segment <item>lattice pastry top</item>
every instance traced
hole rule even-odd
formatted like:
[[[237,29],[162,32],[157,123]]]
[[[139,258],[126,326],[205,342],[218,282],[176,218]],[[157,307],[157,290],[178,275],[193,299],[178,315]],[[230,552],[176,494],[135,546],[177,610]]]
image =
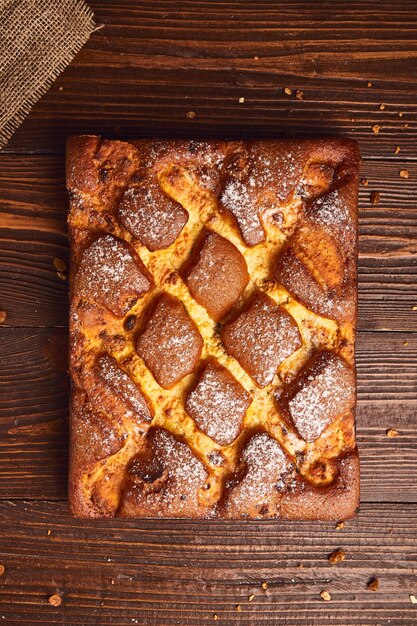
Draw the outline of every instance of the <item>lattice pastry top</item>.
[[[67,184],[70,195],[69,225],[72,251],[70,333],[70,367],[73,386],[71,408],[70,505],[74,514],[82,516],[184,517],[342,519],[353,514],[358,504],[359,474],[354,425],[355,381],[353,357],[356,314],[356,262],[358,151],[355,143],[347,140],[224,142],[180,141],[107,141],[91,135],[71,138],[67,153]]]

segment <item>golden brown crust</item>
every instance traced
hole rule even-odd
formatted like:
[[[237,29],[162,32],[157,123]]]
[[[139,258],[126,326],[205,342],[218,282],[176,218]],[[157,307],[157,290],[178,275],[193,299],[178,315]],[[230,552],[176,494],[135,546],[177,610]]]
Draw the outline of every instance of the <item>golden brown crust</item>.
[[[357,313],[356,275],[358,150],[354,141],[336,139],[296,141],[220,142],[188,141],[107,141],[94,136],[71,137],[67,146],[67,185],[70,196],[69,226],[71,245],[70,371],[72,379],[69,499],[72,514],[83,517],[192,517],[315,519],[344,519],[353,515],[359,503],[359,467],[355,439],[355,403],[354,336]]]

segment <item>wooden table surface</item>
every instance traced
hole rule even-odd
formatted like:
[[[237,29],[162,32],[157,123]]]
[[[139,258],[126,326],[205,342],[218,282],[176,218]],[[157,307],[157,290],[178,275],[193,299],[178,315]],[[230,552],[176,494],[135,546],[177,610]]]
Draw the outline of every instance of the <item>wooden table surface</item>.
[[[91,1],[97,23],[104,24],[36,106],[0,156],[0,306],[8,315],[0,330],[0,563],[6,568],[0,578],[0,624],[197,625],[220,624],[318,626],[416,626],[417,620],[417,509],[417,0],[283,1],[121,1]],[[277,137],[283,135],[343,135],[358,139],[363,157],[361,176],[369,183],[360,187],[360,313],[358,338],[358,437],[362,467],[362,504],[358,516],[338,531],[332,523],[147,521],[78,521],[69,517],[66,506],[68,385],[66,345],[68,283],[57,275],[54,258],[68,260],[64,174],[64,143],[69,133],[102,133],[110,137]],[[331,566],[327,556],[338,547],[346,552],[345,562]],[[47,600],[56,593],[63,601],[55,608]],[[380,588],[373,592],[366,584],[376,576]],[[380,193],[379,205],[369,202],[372,190]],[[390,427],[398,430],[398,437],[385,436]],[[319,595],[325,589],[332,597],[327,603]],[[303,91],[303,99],[295,98],[295,90]]]

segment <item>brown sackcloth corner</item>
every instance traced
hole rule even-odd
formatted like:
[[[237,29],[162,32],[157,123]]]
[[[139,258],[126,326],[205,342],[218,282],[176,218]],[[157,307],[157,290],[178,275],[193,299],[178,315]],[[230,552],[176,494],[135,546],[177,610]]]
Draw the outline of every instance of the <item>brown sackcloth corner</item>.
[[[52,83],[71,61],[75,55],[83,46],[95,28],[92,10],[81,0],[0,0],[0,149],[4,146],[36,102],[48,89]]]

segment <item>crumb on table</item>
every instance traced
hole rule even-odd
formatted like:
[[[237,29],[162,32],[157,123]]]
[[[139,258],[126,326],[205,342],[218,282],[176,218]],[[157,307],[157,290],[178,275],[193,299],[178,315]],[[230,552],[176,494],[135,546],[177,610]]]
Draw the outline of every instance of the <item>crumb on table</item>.
[[[380,193],[377,191],[373,191],[370,195],[370,200],[372,205],[376,206],[379,204],[380,200]]]
[[[336,564],[341,562],[345,560],[346,556],[346,553],[341,549],[336,549],[328,558],[329,562],[333,564]]]
[[[60,606],[62,601],[61,597],[57,594],[54,594],[48,597],[48,603],[52,606],[56,607]]]

